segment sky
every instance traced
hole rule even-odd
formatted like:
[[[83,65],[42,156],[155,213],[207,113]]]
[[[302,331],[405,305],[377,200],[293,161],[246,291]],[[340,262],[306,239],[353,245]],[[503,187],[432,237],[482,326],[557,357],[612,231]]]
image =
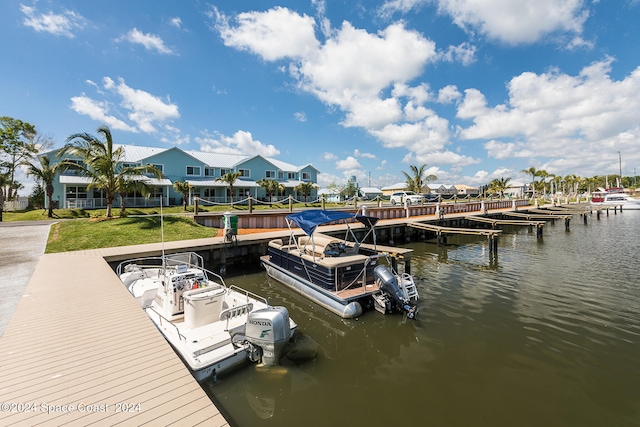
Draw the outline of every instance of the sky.
[[[636,175],[640,160],[640,0],[350,0],[234,1],[94,0],[0,1],[0,28],[2,64],[0,68],[0,114],[29,122],[61,148],[70,135],[109,126],[116,143],[272,157],[299,166],[311,164],[320,171],[318,185],[343,184],[354,175],[361,187],[383,187],[404,181],[411,165],[426,167],[439,183],[478,186],[504,176],[525,183],[532,179],[520,171],[534,167],[556,175],[589,177],[610,174]]]

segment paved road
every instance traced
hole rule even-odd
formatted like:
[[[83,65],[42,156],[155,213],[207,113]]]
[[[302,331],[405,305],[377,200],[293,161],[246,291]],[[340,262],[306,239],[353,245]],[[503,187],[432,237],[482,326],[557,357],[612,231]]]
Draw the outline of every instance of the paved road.
[[[31,221],[29,222],[0,222],[0,337],[2,336],[26,288],[40,258],[44,253],[51,224],[56,221]]]

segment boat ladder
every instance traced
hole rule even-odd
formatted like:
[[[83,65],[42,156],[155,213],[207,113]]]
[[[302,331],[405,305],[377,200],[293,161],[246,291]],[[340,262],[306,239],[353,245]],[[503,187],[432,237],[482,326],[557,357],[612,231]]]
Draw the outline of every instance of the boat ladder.
[[[407,273],[403,273],[401,282],[407,299],[412,300],[419,300],[419,295],[417,291],[417,288],[413,279],[411,275]]]

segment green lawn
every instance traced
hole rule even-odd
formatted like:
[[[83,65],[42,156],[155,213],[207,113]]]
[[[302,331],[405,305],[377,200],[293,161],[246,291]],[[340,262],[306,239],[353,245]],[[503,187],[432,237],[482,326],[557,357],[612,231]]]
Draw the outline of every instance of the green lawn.
[[[105,209],[54,209],[54,219],[63,220],[51,227],[46,253],[51,253],[160,242],[162,241],[162,233],[160,225],[160,208],[126,208],[126,217],[119,218],[120,208],[112,209],[113,219],[105,219]],[[170,207],[163,207],[162,212],[164,220],[164,241],[172,241],[216,237],[217,229],[202,226],[192,221],[193,206],[189,206],[186,214],[180,205]],[[49,219],[45,209],[14,212],[3,212],[3,221],[35,221]],[[249,211],[247,205],[234,205],[232,209],[229,205],[199,208],[199,212]],[[287,209],[289,204],[282,204],[271,207],[267,205],[255,205],[254,210]],[[321,204],[295,204],[293,208],[310,207],[319,208]]]
[[[146,216],[144,217],[134,217],[107,219],[103,218],[95,219],[79,219],[71,221],[63,221],[52,225],[46,249],[46,253],[53,253],[89,249],[162,242],[161,220],[159,216]],[[216,237],[217,229],[202,226],[183,216],[164,216],[164,241],[172,241]]]

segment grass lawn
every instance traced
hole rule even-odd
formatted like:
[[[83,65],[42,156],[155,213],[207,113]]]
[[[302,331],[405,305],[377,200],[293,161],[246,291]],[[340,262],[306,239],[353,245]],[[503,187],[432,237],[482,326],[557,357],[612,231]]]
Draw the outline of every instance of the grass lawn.
[[[79,219],[71,221],[63,221],[52,225],[45,253],[53,253],[89,249],[162,242],[161,220],[159,216],[147,216],[145,217],[133,217],[106,219],[105,218]],[[180,216],[165,216],[163,220],[164,224],[164,241],[172,241],[216,237],[217,229],[201,226],[188,218]]]

